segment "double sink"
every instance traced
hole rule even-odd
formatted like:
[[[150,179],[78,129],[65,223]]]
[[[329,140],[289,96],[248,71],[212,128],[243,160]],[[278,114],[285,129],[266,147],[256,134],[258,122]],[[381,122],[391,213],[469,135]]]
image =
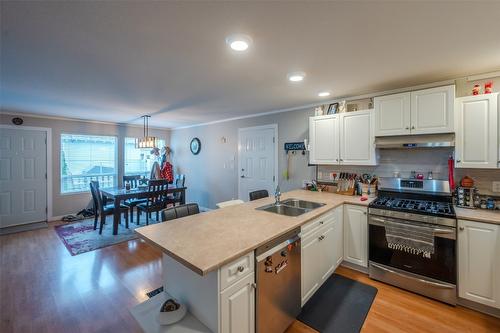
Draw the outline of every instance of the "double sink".
[[[283,215],[295,217],[311,211],[317,208],[321,207],[325,205],[324,203],[319,203],[292,198],[290,198],[283,201],[276,203],[271,204],[256,208],[257,210],[261,210],[278,214]]]

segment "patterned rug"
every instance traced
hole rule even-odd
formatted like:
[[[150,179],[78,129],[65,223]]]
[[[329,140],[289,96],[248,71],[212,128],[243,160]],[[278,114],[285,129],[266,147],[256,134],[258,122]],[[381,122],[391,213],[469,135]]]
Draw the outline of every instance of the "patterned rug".
[[[112,235],[112,221],[111,217],[108,217],[101,235],[99,235],[99,224],[96,231],[93,228],[94,218],[60,225],[54,227],[57,234],[64,244],[72,256],[80,254],[131,240],[139,238],[133,231],[138,227],[145,226],[145,222],[142,221],[140,226],[134,223],[129,223],[129,229],[126,230],[124,220],[119,226],[117,235]],[[150,220],[150,224],[156,223],[154,217]]]

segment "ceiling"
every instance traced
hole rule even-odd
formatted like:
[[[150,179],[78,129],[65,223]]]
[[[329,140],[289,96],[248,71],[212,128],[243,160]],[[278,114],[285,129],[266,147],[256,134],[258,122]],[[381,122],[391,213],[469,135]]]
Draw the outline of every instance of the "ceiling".
[[[172,128],[321,102],[317,92],[330,89],[331,98],[363,94],[500,69],[500,44],[496,32],[500,31],[500,2],[399,2],[152,2],[54,2],[1,1],[1,108],[8,110],[46,115],[125,123],[141,123],[139,117],[144,114],[152,115],[151,126]],[[238,54],[226,47],[225,38],[233,33],[243,33],[252,37],[253,43],[247,52]],[[303,71],[308,74],[302,83],[294,84],[287,81],[287,72]]]

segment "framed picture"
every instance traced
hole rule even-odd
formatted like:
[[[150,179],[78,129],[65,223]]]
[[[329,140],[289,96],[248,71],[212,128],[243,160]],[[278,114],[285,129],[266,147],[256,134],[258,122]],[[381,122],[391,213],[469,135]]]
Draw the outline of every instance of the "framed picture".
[[[338,113],[339,103],[333,103],[329,105],[327,113],[329,115]]]

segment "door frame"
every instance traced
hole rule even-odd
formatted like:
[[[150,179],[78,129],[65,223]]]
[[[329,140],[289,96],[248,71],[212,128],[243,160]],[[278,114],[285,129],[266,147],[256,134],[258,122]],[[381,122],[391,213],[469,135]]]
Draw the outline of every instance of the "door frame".
[[[47,211],[46,216],[47,222],[52,220],[53,206],[53,198],[52,196],[53,188],[52,179],[53,181],[52,158],[52,129],[45,127],[25,126],[21,126],[0,124],[0,129],[11,129],[33,131],[42,131],[46,132],[46,167],[47,181],[46,185],[47,205]]]
[[[274,178],[275,180],[274,185],[279,184],[278,173],[278,143],[279,139],[278,134],[278,123],[273,123],[275,124],[270,124],[250,127],[238,128],[238,151],[237,155],[238,159],[237,180],[237,192],[238,190],[237,197],[245,202],[240,196],[240,180],[241,160],[240,156],[241,150],[241,146],[240,142],[241,136],[241,132],[255,130],[270,129],[274,129],[274,150],[275,148],[274,157]]]

